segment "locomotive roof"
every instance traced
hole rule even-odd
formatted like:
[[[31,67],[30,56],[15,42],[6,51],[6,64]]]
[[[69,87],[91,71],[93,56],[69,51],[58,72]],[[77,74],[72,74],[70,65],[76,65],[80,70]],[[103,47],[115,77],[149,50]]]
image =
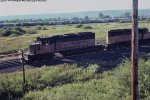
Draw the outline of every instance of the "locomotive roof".
[[[115,29],[117,30],[112,30],[108,31],[108,36],[117,36],[126,35],[130,35],[131,33],[131,29]],[[148,29],[146,28],[139,28],[139,33],[144,33],[144,34],[148,32]]]
[[[73,33],[60,35],[57,35],[49,37],[40,37],[39,36],[38,41],[44,41],[55,42],[59,42],[62,41],[60,42],[64,41],[62,42],[67,41],[71,41],[80,40],[84,39],[82,40],[86,39],[95,38],[95,33],[91,32],[81,32],[77,33]]]
[[[37,45],[42,43],[39,41],[35,42],[32,43],[28,45],[32,46],[30,45]]]

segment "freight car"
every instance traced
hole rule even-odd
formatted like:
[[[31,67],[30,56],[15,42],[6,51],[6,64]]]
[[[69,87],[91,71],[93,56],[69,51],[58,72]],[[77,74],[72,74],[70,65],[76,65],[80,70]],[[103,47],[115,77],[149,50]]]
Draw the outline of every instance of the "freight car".
[[[112,30],[108,31],[107,39],[105,45],[95,43],[95,33],[89,32],[85,32],[73,33],[69,34],[59,35],[48,37],[37,37],[37,40],[29,45],[29,49],[25,54],[25,59],[27,62],[31,62],[45,59],[49,59],[53,58],[55,53],[60,53],[64,56],[79,54],[90,52],[95,52],[100,51],[106,49],[110,49],[122,46],[130,46],[131,38],[131,29],[118,29],[116,30]],[[147,28],[141,28],[143,29],[139,29],[139,43],[146,43],[150,42],[150,33],[149,33]]]
[[[78,33],[73,33],[69,34],[59,35],[48,37],[38,37],[36,42],[32,43],[29,45],[29,49],[25,54],[25,60],[31,62],[43,59],[49,59],[53,58],[53,57],[55,53],[60,53],[64,55],[62,56],[65,56],[84,53],[100,50],[103,50],[104,48],[104,46],[100,45],[95,45],[95,33],[89,32],[80,32]]]

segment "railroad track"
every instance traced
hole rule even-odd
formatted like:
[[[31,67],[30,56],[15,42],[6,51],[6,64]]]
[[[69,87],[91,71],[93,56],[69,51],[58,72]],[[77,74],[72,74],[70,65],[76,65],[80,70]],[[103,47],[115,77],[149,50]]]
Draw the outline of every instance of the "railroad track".
[[[8,68],[16,67],[17,66],[21,66],[21,63],[19,59],[15,59],[11,60],[5,61],[0,61],[0,70]]]
[[[68,61],[76,60],[75,61],[79,59],[80,60],[81,60],[81,56],[88,56],[87,58],[91,58],[88,55],[92,55],[93,53],[94,57],[97,57],[97,59],[102,59],[103,57],[103,60],[116,59],[114,58],[125,57],[130,57],[130,48],[119,48],[117,49],[108,50],[104,51],[98,52],[86,54],[73,55],[69,57],[70,56],[68,56],[64,58],[56,58],[47,60],[40,61],[38,62],[34,62],[33,65],[35,64],[36,65],[40,65],[41,63],[41,67],[43,63],[43,65],[47,62],[56,64],[54,63],[59,62],[66,62],[64,61],[60,61],[62,60],[66,59],[65,58],[68,59],[70,60]],[[23,64],[21,63],[19,58],[13,58],[15,59],[3,60],[5,61],[1,60],[0,61],[0,70],[1,70],[5,69],[3,70],[12,69],[10,68],[14,69],[17,68]],[[150,52],[150,43],[146,44],[145,44],[141,46],[140,47],[140,55],[143,56],[147,53],[150,53],[149,50]],[[147,57],[150,58],[150,56]],[[71,60],[70,59],[71,57]]]

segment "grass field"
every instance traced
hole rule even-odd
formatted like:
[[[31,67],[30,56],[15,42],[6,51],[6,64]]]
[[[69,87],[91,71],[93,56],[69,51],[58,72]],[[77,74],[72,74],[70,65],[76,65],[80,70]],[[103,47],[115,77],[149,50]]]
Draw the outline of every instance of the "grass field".
[[[22,84],[22,73],[18,72],[7,74],[0,74],[0,99],[5,100],[20,100],[18,99],[25,100],[99,100],[101,97],[101,100],[110,100],[108,99],[117,100],[119,99],[124,100],[131,100],[131,63],[128,58],[121,62],[123,63],[118,64],[116,68],[107,71],[104,67],[105,64],[112,64],[111,62],[107,63],[108,62],[101,62],[100,59],[94,61],[94,64],[92,60],[90,61],[86,61],[83,59],[82,63],[87,66],[79,66],[76,64],[64,64],[53,66],[44,66],[41,68],[33,68],[26,66],[26,94],[23,93]],[[26,34],[22,36],[14,37],[0,37],[0,54],[6,54],[16,52],[21,48],[26,49],[28,46],[28,44],[35,40],[35,37],[42,36],[50,36],[58,34],[71,33],[79,32],[84,31],[91,31],[96,33],[96,37],[97,41],[105,41],[107,33],[107,31],[112,29],[129,28],[132,26],[128,23],[103,23],[99,24],[87,24],[83,26],[92,26],[92,29],[76,28],[77,25],[52,26],[47,26],[47,30],[39,30],[37,34],[31,34],[33,35]],[[140,98],[143,100],[149,100],[150,94],[150,60],[144,60],[140,59],[139,64],[139,88]],[[141,27],[146,27],[150,29],[149,23],[142,23],[142,22],[138,25]],[[101,67],[99,63],[104,63]],[[23,28],[26,30],[31,29],[29,28]],[[31,27],[32,29],[36,27]],[[150,54],[147,54],[148,57]]]
[[[72,33],[88,31],[94,32],[96,35],[96,40],[99,41],[105,41],[106,39],[108,29],[109,30],[114,29],[118,29],[131,28],[131,24],[129,23],[98,23],[96,24],[85,24],[82,26],[90,26],[88,25],[92,26],[92,29],[85,29],[81,27],[82,28],[76,28],[77,25],[70,25],[54,26],[46,26],[48,30],[38,30],[38,34],[26,34],[21,36],[15,37],[0,37],[0,55],[5,54],[12,53],[16,52],[21,49],[27,49],[29,44],[37,38],[35,37],[44,36],[50,36],[59,34]],[[150,29],[150,23],[139,22],[139,27],[145,27],[149,29]],[[26,30],[31,29],[36,27],[31,27],[29,28],[23,28]]]
[[[131,62],[127,59],[125,59],[122,63],[118,64],[118,65],[115,69],[104,71],[102,67],[96,64],[89,65],[85,67],[81,66],[77,66],[76,64],[70,65],[66,64],[48,67],[36,68],[36,69],[28,67],[26,70],[26,92],[24,95],[22,88],[22,73],[20,72],[13,73],[7,74],[0,74],[0,98],[3,100],[101,100],[110,100],[108,99],[116,100],[120,99],[121,100],[131,100]],[[140,99],[143,100],[149,100],[150,92],[150,72],[149,74],[150,68],[150,60],[140,60],[139,63],[139,87]]]

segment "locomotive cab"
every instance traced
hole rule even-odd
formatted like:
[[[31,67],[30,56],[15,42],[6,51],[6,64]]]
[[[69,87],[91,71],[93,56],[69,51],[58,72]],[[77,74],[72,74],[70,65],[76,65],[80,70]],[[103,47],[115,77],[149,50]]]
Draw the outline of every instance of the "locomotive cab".
[[[37,54],[39,50],[40,50],[42,45],[41,42],[35,42],[37,43],[33,43],[29,45],[29,50],[31,54]]]

